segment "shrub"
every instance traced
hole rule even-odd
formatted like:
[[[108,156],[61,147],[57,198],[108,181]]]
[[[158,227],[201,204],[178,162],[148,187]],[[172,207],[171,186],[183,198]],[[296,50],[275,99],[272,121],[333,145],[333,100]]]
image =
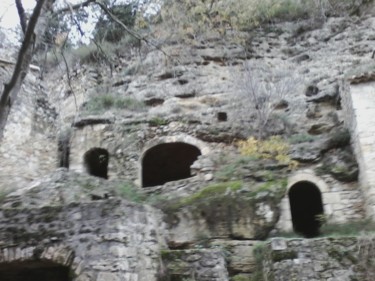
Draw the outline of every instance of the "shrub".
[[[116,42],[120,41],[123,36],[127,35],[127,32],[119,24],[110,19],[106,14],[102,14],[95,26],[94,36],[95,40],[100,41]],[[110,13],[120,20],[121,22],[129,28],[133,27],[136,19],[135,14],[133,11],[135,4],[117,4],[110,7],[109,8]]]
[[[151,126],[155,126],[155,127],[159,126],[163,126],[168,124],[169,123],[168,120],[165,119],[160,117],[155,117],[150,120],[149,121],[149,125]]]
[[[266,128],[276,108],[275,104],[281,100],[284,100],[286,96],[295,90],[297,86],[297,80],[290,69],[285,66],[280,66],[276,68],[271,68],[271,66],[253,61],[255,62],[248,62],[243,65],[243,72],[237,77],[237,84],[239,88],[238,95],[239,95],[238,99],[240,102],[239,109],[244,111],[244,115],[255,111],[256,126],[258,133],[258,138],[264,137]]]
[[[296,134],[292,135],[288,138],[288,140],[290,144],[296,144],[308,142],[313,142],[316,138],[317,137],[304,133],[300,134]]]
[[[366,233],[375,233],[375,223],[370,220],[361,220],[359,221],[355,221],[344,223],[329,223],[323,224],[323,225],[320,230],[321,234],[321,236],[353,236],[363,235]]]
[[[252,156],[241,156],[234,159],[222,159],[220,164],[219,162],[220,167],[215,174],[215,178],[216,178],[221,181],[228,181],[244,177],[243,172],[243,167],[255,160],[257,159],[256,157]]]
[[[146,107],[144,103],[133,98],[125,97],[118,96],[113,94],[105,94],[103,95],[99,95],[95,96],[88,100],[84,106],[84,110],[89,113],[92,114],[102,113],[110,109],[116,109],[120,110],[123,109],[127,109],[133,111],[137,111],[142,110]]]
[[[145,195],[141,193],[141,191],[131,183],[126,182],[119,185],[118,186],[117,191],[118,193],[121,197],[133,202],[140,203],[145,201]]]
[[[244,141],[239,141],[237,144],[241,154],[247,156],[255,157],[261,159],[269,159],[274,160],[281,164],[287,164],[291,169],[298,167],[298,162],[292,160],[288,154],[290,148],[288,143],[283,140],[280,136],[273,136],[266,140],[258,140],[252,137]]]

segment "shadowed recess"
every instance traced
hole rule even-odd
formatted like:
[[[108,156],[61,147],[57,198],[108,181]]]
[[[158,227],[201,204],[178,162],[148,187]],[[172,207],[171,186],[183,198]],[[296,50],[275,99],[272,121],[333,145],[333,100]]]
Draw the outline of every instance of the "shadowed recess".
[[[51,262],[39,261],[35,261],[31,262],[18,262],[6,263],[0,264],[0,280],[3,281],[66,281],[70,281],[72,280],[69,275],[69,267],[62,266]]]
[[[192,145],[181,142],[177,142],[173,143],[166,143],[154,146],[145,153],[142,163],[142,179],[143,187],[147,187],[161,185],[167,182],[191,177],[191,173],[190,168],[191,166],[201,153],[199,149]]]
[[[318,236],[322,221],[320,216],[324,214],[323,207],[322,198],[321,193],[318,187],[312,183],[307,181],[302,181],[293,185],[290,189],[288,194],[289,198],[292,219],[294,231],[303,235],[304,236],[309,238]]]
[[[108,170],[109,154],[107,150],[100,148],[93,148],[89,150],[84,154],[84,162],[86,169],[87,173],[91,175],[107,179],[108,177]]]

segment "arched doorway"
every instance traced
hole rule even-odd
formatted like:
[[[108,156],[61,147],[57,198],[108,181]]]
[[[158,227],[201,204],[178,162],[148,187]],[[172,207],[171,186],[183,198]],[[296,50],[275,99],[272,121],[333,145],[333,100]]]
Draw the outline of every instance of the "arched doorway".
[[[146,151],[142,160],[142,183],[143,187],[149,187],[163,184],[167,182],[191,177],[190,167],[197,159],[201,152],[196,146],[181,142],[174,142],[170,143],[163,143],[155,146]]]
[[[60,265],[50,261],[15,261],[13,262],[0,264],[0,281],[24,281],[26,280],[31,281],[71,281],[70,272],[70,267]]]
[[[320,216],[324,214],[322,199],[321,193],[318,187],[314,184],[308,181],[300,181],[291,186],[288,193],[293,226],[295,232],[299,233],[306,237],[315,237],[319,235],[319,230],[321,226],[321,220]]]
[[[84,154],[84,162],[86,169],[87,172],[91,175],[107,179],[108,177],[108,169],[109,155],[108,151],[102,148],[93,148],[89,150]]]

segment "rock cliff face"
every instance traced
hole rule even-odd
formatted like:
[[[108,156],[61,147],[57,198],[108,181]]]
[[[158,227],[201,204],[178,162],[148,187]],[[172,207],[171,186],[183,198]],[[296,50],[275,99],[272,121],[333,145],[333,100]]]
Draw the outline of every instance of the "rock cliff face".
[[[58,67],[45,69],[43,81],[37,72],[29,73],[17,102],[11,112],[0,148],[0,185],[1,197],[0,220],[0,280],[22,280],[29,270],[37,280],[59,280],[50,268],[62,272],[63,281],[78,281],[195,280],[199,281],[250,280],[264,276],[265,280],[305,280],[372,280],[363,263],[367,256],[361,251],[364,241],[356,238],[334,239],[328,238],[287,240],[277,239],[262,245],[263,270],[259,266],[259,255],[253,256],[253,247],[259,241],[294,229],[307,236],[317,236],[322,224],[344,223],[365,218],[372,206],[363,185],[368,158],[362,156],[360,141],[351,137],[356,116],[350,109],[350,83],[371,76],[368,72],[373,62],[375,19],[372,14],[360,17],[330,17],[317,26],[308,21],[274,24],[243,34],[247,43],[243,47],[233,41],[214,38],[193,44],[166,44],[164,50],[169,56],[145,46],[118,54],[117,62],[111,69],[104,62],[78,63],[71,65],[68,83],[65,70]],[[266,138],[278,134],[288,146],[290,159],[287,163],[276,160],[274,155],[241,156],[236,142],[253,136]],[[262,96],[255,100],[246,95],[248,87],[268,84],[266,93],[287,88],[286,94],[272,96],[266,102],[272,110],[265,126],[260,127],[259,108],[265,101]],[[1,64],[1,81],[6,81],[13,66]],[[309,264],[308,273],[300,273]]]

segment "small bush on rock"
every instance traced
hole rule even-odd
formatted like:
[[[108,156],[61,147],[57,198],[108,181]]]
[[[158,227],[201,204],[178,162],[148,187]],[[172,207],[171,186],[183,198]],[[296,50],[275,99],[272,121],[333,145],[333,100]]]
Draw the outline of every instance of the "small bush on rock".
[[[291,169],[298,167],[298,162],[291,159],[291,158],[288,154],[290,149],[289,144],[285,141],[279,136],[273,136],[266,140],[258,140],[252,137],[244,141],[239,141],[237,144],[240,151],[242,155],[255,157],[261,159],[269,159],[274,160],[281,164],[287,164]]]
[[[91,114],[102,113],[110,109],[126,109],[134,111],[138,111],[144,109],[146,104],[133,98],[125,97],[120,96],[112,94],[106,94],[94,96],[90,99],[88,101],[84,106],[85,111]]]

